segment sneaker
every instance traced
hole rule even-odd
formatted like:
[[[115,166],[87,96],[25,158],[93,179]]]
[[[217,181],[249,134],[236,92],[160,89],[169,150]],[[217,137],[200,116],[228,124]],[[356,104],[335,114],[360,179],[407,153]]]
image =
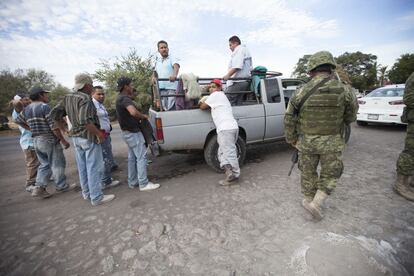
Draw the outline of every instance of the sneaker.
[[[148,191],[152,190],[157,189],[160,187],[160,184],[149,182],[148,183],[146,186],[141,188],[141,187],[139,188],[141,192],[142,191]]]
[[[57,188],[55,192],[56,194],[65,192],[73,190],[78,186],[77,183],[73,183],[68,185],[64,188],[59,190]]]
[[[110,188],[116,187],[116,186],[120,185],[120,181],[116,180],[114,180],[112,179],[111,183],[104,185],[103,185],[102,189],[104,190]]]
[[[94,206],[95,206],[99,205],[104,204],[111,201],[115,198],[115,195],[111,194],[107,194],[109,195],[104,195],[102,199],[100,201],[96,202],[94,202],[90,203]]]
[[[35,185],[29,185],[28,187],[27,185],[25,189],[26,191],[31,193],[35,187]]]
[[[53,195],[51,195],[51,194],[46,191],[46,188],[38,186],[35,186],[32,191],[31,195],[34,197],[47,198]]]

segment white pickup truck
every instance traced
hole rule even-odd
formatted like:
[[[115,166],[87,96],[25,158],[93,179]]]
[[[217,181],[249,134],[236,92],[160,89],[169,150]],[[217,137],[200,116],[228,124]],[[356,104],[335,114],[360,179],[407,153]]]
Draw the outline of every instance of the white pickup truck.
[[[161,152],[170,151],[181,152],[204,151],[204,157],[207,164],[216,171],[220,171],[219,162],[217,156],[217,152],[218,148],[216,130],[210,112],[201,110],[197,108],[185,110],[163,111],[158,108],[160,97],[157,85],[153,85],[153,105],[149,111],[150,122],[153,128],[158,145]],[[283,121],[288,99],[284,94],[283,80],[280,73],[272,73],[260,80],[259,91],[258,97],[253,91],[240,91],[244,98],[241,105],[232,107],[234,116],[238,123],[239,127],[239,137],[237,143],[238,155],[240,164],[243,164],[246,154],[246,145],[256,143],[260,143],[284,139],[284,130]],[[212,79],[199,79],[199,83],[208,82]],[[289,79],[289,87],[293,81]]]

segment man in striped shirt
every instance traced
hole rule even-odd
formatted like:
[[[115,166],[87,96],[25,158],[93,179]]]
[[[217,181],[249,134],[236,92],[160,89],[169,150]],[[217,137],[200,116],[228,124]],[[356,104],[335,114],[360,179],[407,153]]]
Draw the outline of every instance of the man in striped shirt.
[[[75,81],[74,92],[67,94],[63,100],[51,111],[51,117],[56,124],[63,128],[63,118],[67,116],[72,126],[69,133],[73,140],[81,187],[83,196],[85,200],[90,200],[92,205],[99,205],[110,201],[114,199],[115,195],[104,195],[102,191],[101,182],[104,169],[104,165],[101,145],[105,138],[100,129],[99,121],[96,110],[91,98],[91,94],[93,89],[93,79],[87,74],[82,73],[75,76]]]
[[[48,104],[49,100],[49,92],[40,87],[33,87],[30,91],[31,104],[24,108],[15,121],[16,123],[32,132],[34,148],[40,164],[37,174],[35,186],[32,191],[32,196],[37,197],[46,198],[52,195],[46,191],[47,184],[52,174],[56,187],[56,191],[61,192],[69,190],[71,188],[66,182],[65,170],[66,162],[62,146],[63,145],[65,149],[69,147],[69,143],[64,138],[59,129],[53,129],[53,123],[48,116],[50,112],[50,108]]]

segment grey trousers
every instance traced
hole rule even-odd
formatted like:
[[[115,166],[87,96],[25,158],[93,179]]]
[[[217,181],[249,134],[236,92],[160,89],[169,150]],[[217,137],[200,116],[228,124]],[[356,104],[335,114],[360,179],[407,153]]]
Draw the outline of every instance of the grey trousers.
[[[237,94],[233,92],[248,91],[250,90],[249,84],[250,86],[249,82],[242,81],[244,82],[235,82],[230,86],[227,87],[225,91],[226,95],[227,96],[229,100],[231,105],[234,106],[241,105],[241,104],[243,100],[243,94]]]
[[[238,136],[238,129],[234,129],[232,130],[223,130],[217,133],[217,141],[219,145],[218,152],[218,158],[220,162],[220,167],[225,167],[223,166],[229,164],[232,166],[232,170],[235,176],[238,177],[240,176],[240,169],[237,154],[237,149],[236,144]]]
[[[171,96],[169,97],[161,97],[161,103],[163,107],[164,110],[174,110],[175,108],[175,103],[176,97]],[[163,96],[176,95],[176,90],[167,89],[163,89],[161,90],[160,91],[160,96]]]

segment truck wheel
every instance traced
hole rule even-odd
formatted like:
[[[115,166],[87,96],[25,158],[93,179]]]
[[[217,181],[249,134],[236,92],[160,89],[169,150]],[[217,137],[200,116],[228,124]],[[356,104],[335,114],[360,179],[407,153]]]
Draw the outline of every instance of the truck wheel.
[[[215,135],[209,139],[204,150],[204,158],[208,166],[218,173],[222,173],[223,171],[220,167],[220,163],[218,159],[218,150],[217,135]],[[244,162],[246,154],[246,144],[244,140],[239,136],[236,144],[237,150],[237,154],[240,167]]]

